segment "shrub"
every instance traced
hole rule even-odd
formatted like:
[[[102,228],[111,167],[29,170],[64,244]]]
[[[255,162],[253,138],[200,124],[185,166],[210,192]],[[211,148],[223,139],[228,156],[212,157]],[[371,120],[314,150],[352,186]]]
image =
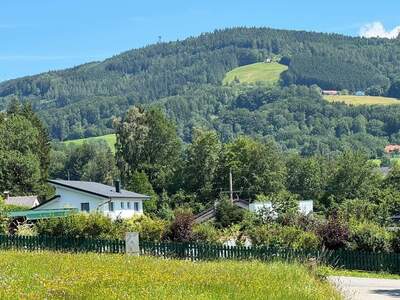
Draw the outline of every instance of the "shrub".
[[[351,245],[354,250],[362,251],[379,252],[386,252],[390,251],[391,245],[391,237],[390,233],[383,228],[376,224],[369,222],[363,222],[356,225],[352,227],[351,234]]]
[[[225,199],[221,199],[216,208],[215,219],[215,223],[216,227],[221,228],[225,228],[230,226],[234,224],[237,224],[243,221],[244,217],[244,210],[238,207],[233,204],[227,199],[223,198]]]
[[[396,230],[398,231],[394,232],[392,237],[391,244],[393,251],[397,253],[400,253],[400,230]]]
[[[107,217],[101,214],[75,214],[64,218],[60,218],[41,220],[36,224],[36,228],[39,235],[43,235],[59,237],[83,238],[115,238],[116,231],[115,224]]]
[[[84,221],[83,235],[86,237],[95,238],[117,238],[114,234],[116,230],[116,224],[109,218],[101,214],[91,214],[85,215],[86,219]]]
[[[303,215],[305,214],[300,214],[296,216],[295,216],[293,220],[293,225],[298,227],[304,231],[316,232],[319,228],[322,223],[322,219],[315,214]]]
[[[324,246],[329,249],[334,250],[345,247],[348,243],[349,237],[349,229],[347,223],[341,218],[335,214],[330,217],[326,223],[321,225],[317,232]]]
[[[214,243],[218,242],[220,237],[220,233],[218,231],[214,226],[212,223],[206,222],[207,223],[203,223],[194,225],[193,230],[193,239],[197,242],[201,242]]]
[[[315,233],[311,232],[305,232],[303,231],[298,237],[298,238],[294,243],[292,247],[295,249],[302,250],[316,250],[320,249],[321,245],[321,241],[320,239]]]
[[[372,220],[376,219],[378,206],[370,201],[366,200],[356,199],[352,199],[350,200],[346,200],[341,204],[339,209],[342,216],[347,220],[349,220],[353,218],[360,221],[365,220]]]
[[[133,231],[139,233],[140,239],[144,240],[157,242],[161,241],[167,230],[167,222],[160,219],[147,217],[149,216],[141,215],[143,216],[135,216],[130,219],[126,221],[126,231]]]
[[[252,229],[248,231],[248,234],[251,240],[254,245],[265,245],[270,246],[279,244],[279,241],[277,233],[277,226],[273,224],[268,224],[260,226],[259,226]]]
[[[192,236],[193,232],[192,231],[194,223],[194,217],[191,211],[187,210],[180,210],[182,209],[175,211],[175,218],[171,224],[169,237],[174,241],[183,242],[187,242],[192,240]]]
[[[307,232],[297,227],[291,226],[280,226],[276,224],[271,224],[269,225],[264,225],[254,228],[248,232],[249,237],[254,245],[263,245],[267,246],[274,247],[290,248],[298,250],[316,250],[321,246],[321,242],[318,236],[312,232]]]

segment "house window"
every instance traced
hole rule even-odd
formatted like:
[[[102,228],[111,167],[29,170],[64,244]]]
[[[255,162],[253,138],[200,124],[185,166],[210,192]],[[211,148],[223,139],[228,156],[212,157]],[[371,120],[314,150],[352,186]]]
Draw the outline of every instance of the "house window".
[[[131,209],[131,202],[128,201],[127,204],[127,209]]]
[[[139,202],[134,202],[134,210],[138,212],[139,210]]]
[[[113,212],[114,210],[114,202],[109,202],[108,207],[109,205],[109,211]]]
[[[125,209],[125,204],[126,203],[122,202],[120,204],[121,209]]]
[[[89,203],[81,203],[81,211],[84,212],[89,212],[90,210],[90,208]]]

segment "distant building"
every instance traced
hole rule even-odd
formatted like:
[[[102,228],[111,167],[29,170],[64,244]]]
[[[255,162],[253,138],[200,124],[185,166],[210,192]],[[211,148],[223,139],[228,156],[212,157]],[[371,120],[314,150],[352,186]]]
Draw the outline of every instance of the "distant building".
[[[299,213],[306,215],[307,215],[313,212],[313,200],[303,200],[299,201],[298,209]],[[257,212],[263,209],[268,209],[272,211],[273,211],[273,206],[271,202],[254,202],[249,204],[249,211],[253,212]]]
[[[339,91],[335,90],[322,90],[322,94],[325,95],[339,95]]]
[[[250,203],[244,200],[238,199],[233,201],[233,204],[243,209],[248,210],[251,212],[256,213],[263,209],[269,209],[273,213],[273,207],[271,202],[254,202]],[[210,208],[205,210],[201,212],[195,216],[195,222],[200,223],[215,219],[215,213],[216,211],[214,206]],[[302,214],[307,215],[313,212],[313,200],[303,200],[299,202],[298,211]]]
[[[361,91],[358,91],[354,94],[357,96],[365,96],[365,92]]]
[[[400,153],[400,145],[394,144],[389,144],[391,145],[387,145],[384,149],[384,152],[387,154]]]
[[[37,196],[16,196],[14,197],[10,196],[9,192],[4,192],[4,204],[28,208],[29,209],[33,208],[39,205],[39,201]]]
[[[265,61],[265,63],[271,63],[272,61],[272,59],[271,58],[267,58]]]

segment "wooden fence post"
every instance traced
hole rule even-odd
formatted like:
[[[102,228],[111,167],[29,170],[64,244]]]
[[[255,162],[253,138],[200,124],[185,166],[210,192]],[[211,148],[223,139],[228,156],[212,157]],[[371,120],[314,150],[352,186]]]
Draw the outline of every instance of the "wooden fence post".
[[[138,256],[140,255],[139,238],[139,233],[137,232],[127,232],[125,236],[126,252],[126,254],[131,255]]]

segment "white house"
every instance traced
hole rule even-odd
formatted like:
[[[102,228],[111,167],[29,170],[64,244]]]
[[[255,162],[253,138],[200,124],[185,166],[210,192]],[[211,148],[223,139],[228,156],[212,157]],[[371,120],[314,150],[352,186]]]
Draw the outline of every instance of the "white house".
[[[301,214],[308,215],[308,214],[313,212],[313,200],[301,200],[300,202],[299,200],[299,205],[298,209]],[[273,210],[272,203],[270,202],[254,202],[249,204],[249,211],[253,212],[257,212],[262,209],[266,208],[271,210],[272,211]]]
[[[93,182],[81,181],[53,180],[49,180],[49,183],[55,187],[56,191],[56,196],[34,208],[39,210],[73,208],[83,212],[99,212],[113,219],[121,218],[125,219],[137,214],[143,214],[143,201],[147,200],[151,197],[121,189],[117,181],[115,187]]]

